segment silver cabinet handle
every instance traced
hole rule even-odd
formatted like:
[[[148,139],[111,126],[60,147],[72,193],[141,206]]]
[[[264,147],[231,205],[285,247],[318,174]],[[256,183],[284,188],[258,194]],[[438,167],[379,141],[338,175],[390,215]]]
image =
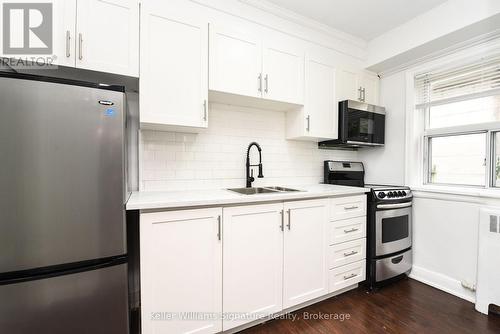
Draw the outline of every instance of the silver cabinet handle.
[[[269,81],[269,77],[267,73],[265,76],[265,90],[264,90],[266,94],[268,93]]]
[[[345,281],[346,280],[353,278],[357,276],[358,275],[354,273],[350,275],[348,275],[343,277]]]
[[[348,253],[344,253],[344,257],[347,257],[352,256],[358,254],[358,251],[352,251]]]
[[[362,102],[363,101],[362,96],[362,89],[364,89],[360,86],[358,89],[358,100]]]
[[[79,33],[79,60],[82,60],[83,58],[83,38],[81,33]]]
[[[344,233],[350,233],[355,232],[359,230],[358,228],[353,228],[349,230],[344,230]]]
[[[354,210],[360,208],[357,206],[353,206],[349,207],[344,207],[344,210]]]
[[[204,100],[203,106],[204,110],[204,114],[203,119],[205,121],[207,121],[207,100]]]
[[[291,210],[289,209],[287,210],[288,216],[288,222],[287,226],[288,230],[291,230]]]
[[[218,219],[218,228],[217,237],[220,242],[221,238],[221,216],[219,215],[217,219]]]
[[[66,33],[66,57],[70,58],[69,57],[71,56],[70,51],[70,47],[71,35],[69,30],[67,30]]]
[[[258,84],[259,82],[258,90],[261,94],[262,92],[262,73],[260,73],[258,77]]]
[[[366,90],[363,86],[362,91],[362,102],[365,102],[366,98]]]
[[[309,114],[306,118],[307,123],[306,130],[308,133],[310,130],[310,116]]]
[[[280,212],[281,216],[281,220],[280,229],[282,231],[284,231],[284,210],[281,210]]]

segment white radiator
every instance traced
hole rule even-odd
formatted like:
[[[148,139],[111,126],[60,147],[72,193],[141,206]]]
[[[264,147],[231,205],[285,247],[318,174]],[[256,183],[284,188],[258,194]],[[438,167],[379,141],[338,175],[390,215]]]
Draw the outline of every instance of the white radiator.
[[[480,210],[479,237],[478,262],[476,301],[476,310],[484,314],[488,314],[488,309],[490,304],[500,306],[500,208],[496,209],[484,208]]]

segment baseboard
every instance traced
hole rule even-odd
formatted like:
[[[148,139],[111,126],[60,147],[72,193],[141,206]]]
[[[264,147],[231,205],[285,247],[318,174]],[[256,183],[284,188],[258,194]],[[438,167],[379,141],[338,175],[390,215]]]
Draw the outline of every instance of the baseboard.
[[[476,299],[475,292],[471,291],[467,289],[462,286],[460,281],[439,273],[417,266],[413,265],[412,270],[409,276],[411,278],[438,289],[451,294],[468,301],[474,303]]]

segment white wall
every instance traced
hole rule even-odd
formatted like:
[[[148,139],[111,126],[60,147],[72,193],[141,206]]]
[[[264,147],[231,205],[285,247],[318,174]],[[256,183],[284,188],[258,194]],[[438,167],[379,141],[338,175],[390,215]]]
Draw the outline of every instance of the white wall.
[[[245,162],[247,145],[256,140],[262,147],[264,173],[265,179],[256,179],[255,185],[287,185],[316,184],[323,181],[323,161],[330,159],[356,160],[358,153],[350,151],[319,150],[315,142],[289,141],[285,139],[285,113],[219,104],[210,104],[209,126],[206,132],[197,134],[151,131],[143,131],[141,142],[142,153],[141,180],[141,190],[171,190],[245,187]],[[258,157],[253,147],[252,163],[258,163]]]
[[[413,211],[413,243],[414,259],[411,277],[470,301],[475,301],[475,293],[461,286],[461,281],[472,286],[476,285],[479,214],[479,209],[485,206],[500,207],[500,201],[486,196],[498,196],[498,190],[485,191],[485,189],[429,186],[422,186],[422,163],[421,131],[424,120],[423,116],[414,113],[414,101],[413,90],[411,86],[413,73],[417,73],[429,68],[444,68],[466,59],[497,52],[497,42],[493,41],[490,45],[475,46],[450,55],[386,77],[382,78],[381,104],[386,106],[388,114],[396,108],[400,108],[401,114],[389,121],[389,116],[387,127],[388,134],[387,145],[395,145],[392,150],[384,151],[380,155],[370,152],[360,153],[359,157],[367,165],[370,181],[385,180],[401,180],[402,172],[406,182],[413,189],[415,197]],[[404,164],[392,161],[390,153],[397,152],[393,155],[405,160]],[[394,173],[393,178],[387,173]]]
[[[402,64],[442,50],[455,44],[493,31],[500,28],[500,20],[494,19],[500,12],[500,0],[450,0],[426,12],[370,41],[368,45],[366,68],[376,71],[384,71]],[[431,43],[436,40],[439,43]]]
[[[462,280],[472,285],[476,285],[477,262],[479,210],[480,204],[474,199],[462,198],[443,196],[439,200],[436,195],[417,192],[415,196],[413,212],[413,246],[414,266],[412,272],[412,277],[441,289],[459,296],[470,301],[475,301],[475,293],[460,286]]]
[[[405,74],[401,72],[387,77],[383,77],[380,81],[380,105],[386,107],[386,127],[385,146],[380,148],[361,149],[358,154],[360,160],[364,163],[366,171],[365,182],[373,184],[381,184],[404,185],[405,161],[405,85]]]

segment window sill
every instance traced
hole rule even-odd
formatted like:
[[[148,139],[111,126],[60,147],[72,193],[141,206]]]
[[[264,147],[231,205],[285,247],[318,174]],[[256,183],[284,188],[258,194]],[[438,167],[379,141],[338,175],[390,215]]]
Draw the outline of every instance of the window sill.
[[[475,188],[443,186],[431,185],[416,185],[409,187],[414,191],[421,192],[433,193],[460,196],[465,196],[479,198],[489,198],[500,199],[500,189],[481,189]]]

